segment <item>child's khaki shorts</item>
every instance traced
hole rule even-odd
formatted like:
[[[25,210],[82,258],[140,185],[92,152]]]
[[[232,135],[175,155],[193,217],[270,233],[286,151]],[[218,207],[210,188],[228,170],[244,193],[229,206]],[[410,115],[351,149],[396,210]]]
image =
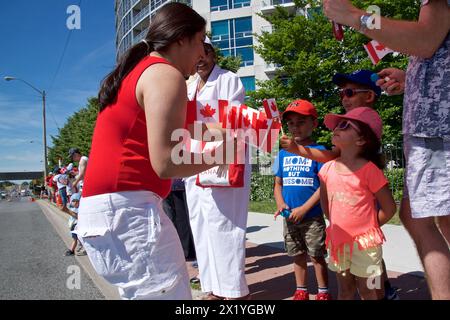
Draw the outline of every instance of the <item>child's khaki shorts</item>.
[[[339,272],[340,273],[346,271],[358,277],[365,278],[379,276],[383,273],[382,262],[382,245],[364,250],[359,250],[358,244],[354,241],[352,254],[350,257],[350,249],[348,245],[345,245],[344,254],[339,254],[339,264],[331,258],[328,264],[329,269],[335,272]]]

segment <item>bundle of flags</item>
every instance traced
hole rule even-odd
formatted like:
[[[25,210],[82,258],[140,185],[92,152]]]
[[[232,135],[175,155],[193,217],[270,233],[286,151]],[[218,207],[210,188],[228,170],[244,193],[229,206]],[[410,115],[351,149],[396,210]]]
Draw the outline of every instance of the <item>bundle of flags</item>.
[[[237,102],[232,102],[225,100],[197,101],[191,101],[188,103],[187,120],[187,124],[191,124],[195,122],[212,123],[222,123],[222,128],[234,130],[244,134],[251,129],[255,139],[251,139],[246,142],[260,149],[261,151],[269,153],[271,152],[278,138],[279,132],[281,128],[280,114],[276,104],[275,99],[268,99],[263,101],[264,111],[259,111]]]

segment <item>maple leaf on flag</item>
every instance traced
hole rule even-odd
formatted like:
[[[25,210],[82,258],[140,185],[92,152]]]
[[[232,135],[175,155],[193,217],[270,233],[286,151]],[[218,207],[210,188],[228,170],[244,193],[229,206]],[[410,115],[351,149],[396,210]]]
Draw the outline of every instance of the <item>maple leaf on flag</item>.
[[[243,117],[243,123],[245,127],[246,127],[250,126],[251,122],[250,117],[249,119],[248,115],[245,115],[244,119]]]
[[[384,56],[385,56],[390,53],[394,52],[393,50],[388,48],[384,45],[375,40],[373,40],[368,43],[363,45],[368,54],[370,59],[375,66]]]
[[[206,118],[213,117],[216,112],[216,110],[212,108],[211,107],[209,104],[205,104],[207,105],[202,109],[200,109],[200,114]]]
[[[277,107],[275,103],[272,101],[271,104],[271,108],[275,113],[277,111]]]

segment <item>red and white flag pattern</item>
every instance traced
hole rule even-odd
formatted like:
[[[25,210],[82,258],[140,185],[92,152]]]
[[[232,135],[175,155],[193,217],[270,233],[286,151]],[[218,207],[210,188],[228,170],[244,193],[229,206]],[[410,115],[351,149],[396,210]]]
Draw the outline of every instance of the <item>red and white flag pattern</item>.
[[[375,65],[385,56],[390,53],[394,52],[394,50],[391,50],[375,40],[373,40],[368,43],[364,45],[364,47],[368,54],[373,64]]]
[[[245,105],[224,100],[208,101],[192,101],[188,102],[187,125],[198,121],[208,123],[222,123],[222,128],[231,129],[251,129],[255,130],[256,136],[256,145],[261,151],[270,153],[278,138],[279,132],[281,128],[281,124],[279,119],[280,115],[276,104],[275,99],[268,99],[263,101],[264,107],[264,111],[256,110]],[[203,153],[207,150],[215,149],[222,143],[214,142],[205,144],[204,142],[188,139],[190,140],[186,148],[192,152],[197,153]]]
[[[197,121],[205,123],[218,123],[223,121],[224,114],[229,101],[223,100],[218,100],[202,101],[198,100],[196,101],[189,101],[187,108],[187,118],[186,120],[187,124],[191,124]]]
[[[268,119],[279,118],[280,116],[279,109],[278,111],[277,105],[275,99],[271,98],[269,99],[264,99],[263,101],[263,105]]]

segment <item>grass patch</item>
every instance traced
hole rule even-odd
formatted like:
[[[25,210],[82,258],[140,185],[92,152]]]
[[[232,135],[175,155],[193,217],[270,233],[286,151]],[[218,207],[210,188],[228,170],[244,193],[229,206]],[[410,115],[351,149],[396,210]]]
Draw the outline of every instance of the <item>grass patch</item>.
[[[250,201],[249,206],[249,211],[262,213],[273,214],[276,210],[276,204],[274,200],[266,200],[264,201]]]
[[[250,201],[249,206],[249,211],[252,212],[256,212],[269,214],[273,214],[276,210],[276,204],[274,200],[266,200],[264,201]],[[401,225],[403,225],[402,224],[399,217],[399,205],[397,205],[397,211],[395,215],[393,217],[388,223],[388,224]]]

